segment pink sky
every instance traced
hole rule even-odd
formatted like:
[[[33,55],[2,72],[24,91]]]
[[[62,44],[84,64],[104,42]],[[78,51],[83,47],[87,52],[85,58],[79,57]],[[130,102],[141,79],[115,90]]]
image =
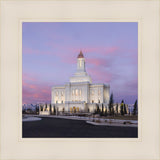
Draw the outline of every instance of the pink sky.
[[[114,23],[109,22],[103,23],[61,23],[31,23],[27,22],[23,24],[23,103],[50,102],[51,96],[51,87],[58,84],[64,85],[75,72],[76,70],[77,56],[80,50],[83,52],[86,60],[86,68],[87,72],[92,78],[93,83],[106,83],[110,84],[111,90],[113,93],[115,102],[121,102],[122,98],[127,103],[134,103],[137,98],[138,92],[138,85],[137,81],[138,75],[138,36],[138,27],[137,23],[129,23],[125,22],[121,23],[120,22]]]

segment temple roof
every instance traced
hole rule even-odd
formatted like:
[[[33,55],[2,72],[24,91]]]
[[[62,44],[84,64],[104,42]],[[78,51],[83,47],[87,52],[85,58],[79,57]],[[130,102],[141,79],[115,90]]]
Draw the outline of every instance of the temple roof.
[[[77,58],[84,58],[82,51],[81,50]]]

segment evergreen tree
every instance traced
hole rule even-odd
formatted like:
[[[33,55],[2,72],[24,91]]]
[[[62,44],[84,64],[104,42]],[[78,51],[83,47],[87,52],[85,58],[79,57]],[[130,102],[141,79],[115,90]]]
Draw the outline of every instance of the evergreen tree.
[[[22,111],[22,114],[25,114],[26,112],[26,110],[24,108]]]
[[[124,115],[124,109],[123,111],[124,101],[122,100],[120,108],[121,109],[120,112],[121,110],[121,115]]]
[[[56,109],[54,104],[54,116],[56,113]]]
[[[49,107],[50,114],[52,114],[52,108],[51,103]]]
[[[124,106],[124,114],[127,114],[126,105],[125,103]]]
[[[97,114],[99,114],[100,113],[99,104],[97,107]]]
[[[109,114],[111,115],[115,113],[112,111],[114,111],[113,106],[114,101],[113,98],[113,92],[110,97],[109,104]]]
[[[105,112],[105,116],[107,116],[107,108],[106,106]]]
[[[39,114],[39,107],[40,106],[36,105],[36,114]]]
[[[104,113],[104,107],[102,102],[102,110],[101,114],[103,117]]]
[[[118,116],[118,103],[116,103],[116,113]]]
[[[115,115],[114,107],[112,105],[112,115]]]
[[[42,109],[41,104],[39,108],[40,108],[40,111],[42,111]]]
[[[134,115],[138,114],[137,113],[137,100],[136,100],[134,105],[133,114]]]
[[[45,105],[45,111],[47,111],[47,102]]]

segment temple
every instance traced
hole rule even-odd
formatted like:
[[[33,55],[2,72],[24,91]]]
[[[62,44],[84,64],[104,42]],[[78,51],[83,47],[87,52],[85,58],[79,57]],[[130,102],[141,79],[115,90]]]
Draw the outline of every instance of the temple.
[[[73,113],[82,112],[92,112],[92,113],[98,108],[96,107],[102,108],[102,104],[104,108],[108,106],[110,95],[110,86],[107,84],[100,83],[96,84],[93,84],[92,81],[91,77],[87,74],[85,66],[86,65],[84,56],[81,50],[77,58],[77,70],[75,74],[71,77],[70,76],[70,81],[64,85],[58,86],[53,86],[51,90],[51,105],[55,107],[59,112],[69,112]]]

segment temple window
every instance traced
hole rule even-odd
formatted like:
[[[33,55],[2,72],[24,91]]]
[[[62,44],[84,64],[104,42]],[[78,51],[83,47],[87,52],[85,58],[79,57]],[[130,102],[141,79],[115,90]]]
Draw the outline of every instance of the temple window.
[[[101,92],[99,88],[98,90],[98,94],[99,96]]]
[[[74,95],[74,88],[72,91],[72,95]]]
[[[82,93],[81,88],[79,92],[80,96],[81,96]]]
[[[82,66],[82,62],[81,59],[79,65],[80,63],[80,68]]]
[[[58,91],[56,91],[56,96],[58,96]]]
[[[76,89],[76,96],[78,96],[78,89]]]

